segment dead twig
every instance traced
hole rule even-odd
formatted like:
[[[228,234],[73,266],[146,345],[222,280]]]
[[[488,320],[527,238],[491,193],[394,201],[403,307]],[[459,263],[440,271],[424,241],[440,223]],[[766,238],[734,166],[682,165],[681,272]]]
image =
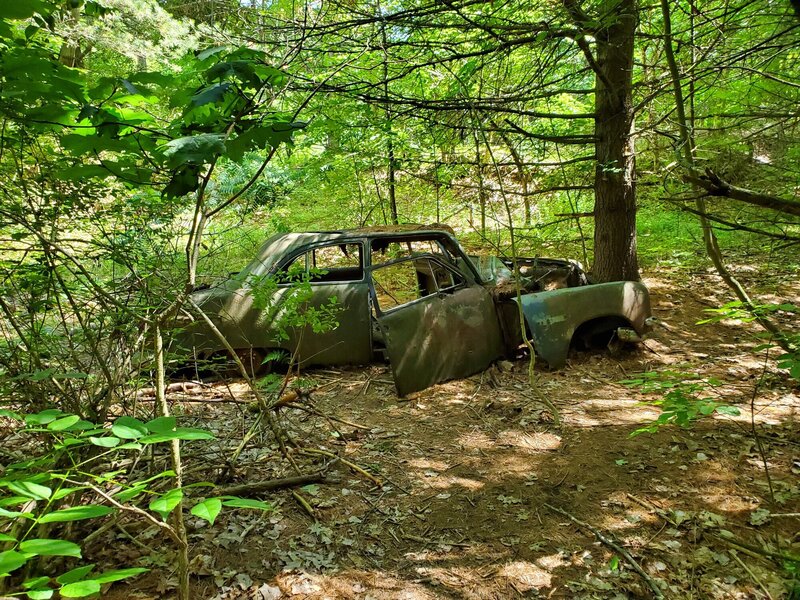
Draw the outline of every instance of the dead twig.
[[[292,490],[292,495],[301,507],[310,517],[316,521],[316,515],[314,510],[305,498],[295,490]]]
[[[599,541],[620,554],[643,579],[653,593],[653,597],[659,600],[663,600],[664,596],[656,583],[642,568],[626,549],[618,543],[612,540],[600,531],[592,526],[578,519],[571,514],[564,510],[544,502],[545,507],[568,518],[574,523],[580,527],[591,532]]]
[[[325,481],[327,472],[330,467],[338,461],[338,458],[328,463],[321,469],[315,473],[252,483],[229,486],[222,488],[217,488],[216,492],[222,495],[239,496],[243,496],[260,494],[265,492],[301,486]]]
[[[729,553],[736,561],[750,576],[753,580],[762,590],[766,596],[769,600],[773,600],[773,598],[769,591],[762,582],[753,572],[739,557],[737,552],[733,549],[729,549]]]
[[[325,456],[338,460],[352,470],[360,474],[374,483],[377,487],[382,487],[382,481],[361,467],[353,463],[330,452],[318,449],[306,448],[308,449],[302,449],[301,452]]]

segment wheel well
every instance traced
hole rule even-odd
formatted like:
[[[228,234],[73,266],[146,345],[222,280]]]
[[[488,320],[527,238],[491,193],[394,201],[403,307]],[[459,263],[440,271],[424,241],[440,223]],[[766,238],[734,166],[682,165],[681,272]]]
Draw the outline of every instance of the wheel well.
[[[623,317],[617,316],[606,316],[589,320],[581,324],[575,331],[572,337],[571,344],[574,347],[585,350],[595,348],[601,348],[605,347],[612,341],[614,334],[619,327],[631,327],[631,323]]]

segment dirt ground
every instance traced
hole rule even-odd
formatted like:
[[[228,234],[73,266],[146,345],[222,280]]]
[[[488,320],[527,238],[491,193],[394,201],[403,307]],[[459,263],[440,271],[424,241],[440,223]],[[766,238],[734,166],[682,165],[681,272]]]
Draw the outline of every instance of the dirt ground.
[[[789,598],[792,577],[781,555],[800,554],[800,445],[798,390],[757,351],[756,326],[732,321],[697,326],[705,310],[729,301],[720,281],[710,273],[677,271],[647,278],[655,315],[665,321],[643,348],[614,357],[604,353],[573,354],[566,369],[550,372],[536,368],[536,391],[527,384],[527,360],[503,363],[480,375],[440,385],[408,399],[398,399],[385,366],[312,370],[304,374],[313,390],[309,399],[319,411],[350,425],[292,409],[281,412],[281,421],[301,447],[328,450],[371,474],[381,486],[341,461],[329,468],[326,481],[294,489],[313,510],[312,518],[289,489],[260,496],[275,505],[272,512],[237,510],[222,513],[212,528],[189,516],[193,597],[206,599],[347,598],[379,599],[608,598],[664,598]],[[245,384],[238,381],[187,385],[169,395],[184,422],[216,431],[218,444],[201,456],[192,444],[186,445],[188,480],[213,481],[255,418]],[[740,416],[713,415],[686,429],[670,426],[655,434],[629,435],[658,416],[659,411],[643,402],[661,397],[619,383],[641,372],[667,368],[718,378],[719,384],[709,392],[716,400],[739,406]],[[173,595],[174,578],[162,576],[173,562],[156,532],[131,525],[88,549],[94,561],[154,567],[152,574],[112,589],[109,597],[159,598]],[[225,484],[250,483],[294,475],[271,436],[263,433],[251,440]],[[760,281],[767,289],[782,290],[766,298],[799,303],[800,294],[778,281]],[[303,472],[313,472],[329,459],[293,451]],[[542,396],[558,408],[561,424],[557,425]]]

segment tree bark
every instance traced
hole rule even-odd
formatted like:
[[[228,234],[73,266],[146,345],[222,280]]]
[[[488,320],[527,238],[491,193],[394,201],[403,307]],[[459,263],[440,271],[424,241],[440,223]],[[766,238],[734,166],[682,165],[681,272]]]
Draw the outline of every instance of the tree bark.
[[[594,263],[592,272],[595,279],[602,282],[639,279],[636,233],[635,161],[634,134],[634,107],[632,99],[632,78],[634,47],[634,35],[637,25],[637,13],[635,0],[603,0],[599,11],[607,24],[596,33],[595,122],[596,143]]]

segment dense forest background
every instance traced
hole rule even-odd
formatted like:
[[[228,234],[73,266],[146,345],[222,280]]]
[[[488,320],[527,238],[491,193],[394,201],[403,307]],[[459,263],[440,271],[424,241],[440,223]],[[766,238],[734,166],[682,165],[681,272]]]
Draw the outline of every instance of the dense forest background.
[[[15,0],[0,4],[0,401],[10,443],[0,454],[8,474],[0,470],[0,576],[0,590],[35,598],[86,596],[159,565],[116,564],[127,569],[94,575],[68,562],[80,556],[73,521],[91,520],[96,540],[125,514],[160,529],[175,548],[175,580],[165,587],[189,598],[190,546],[182,509],[212,525],[222,508],[272,510],[274,505],[232,493],[210,498],[188,492],[180,441],[205,444],[212,435],[200,427],[184,427],[167,396],[174,322],[191,307],[190,292],[241,268],[271,233],[416,223],[449,225],[470,252],[565,257],[581,260],[597,282],[667,276],[671,307],[706,289],[691,282],[697,272],[715,279],[699,313],[671,326],[669,310],[662,314],[669,336],[694,332],[697,320],[731,324],[734,333],[710,354],[730,343],[755,369],[736,384],[753,385],[751,409],[769,381],[794,402],[800,366],[796,277],[800,257],[800,7],[792,0],[639,1],[412,0],[190,0]],[[665,396],[656,403],[662,423],[690,424],[729,402],[707,400],[714,376],[668,363],[626,383]],[[227,477],[253,437],[270,431],[279,461],[298,471],[278,415],[289,377],[256,382],[243,373],[260,417],[235,436]],[[797,594],[797,535],[785,527],[735,547],[769,564],[778,588],[751,572],[754,595]],[[797,513],[779,507],[754,415],[750,432],[768,483],[769,510],[760,516]],[[642,597],[666,593],[644,572]],[[156,390],[147,410],[139,405],[143,388]],[[145,471],[125,451],[151,456]],[[634,573],[635,558],[611,548]],[[307,499],[293,491],[301,510],[313,512]],[[796,480],[783,500],[796,502]],[[796,435],[784,453],[796,457]]]

